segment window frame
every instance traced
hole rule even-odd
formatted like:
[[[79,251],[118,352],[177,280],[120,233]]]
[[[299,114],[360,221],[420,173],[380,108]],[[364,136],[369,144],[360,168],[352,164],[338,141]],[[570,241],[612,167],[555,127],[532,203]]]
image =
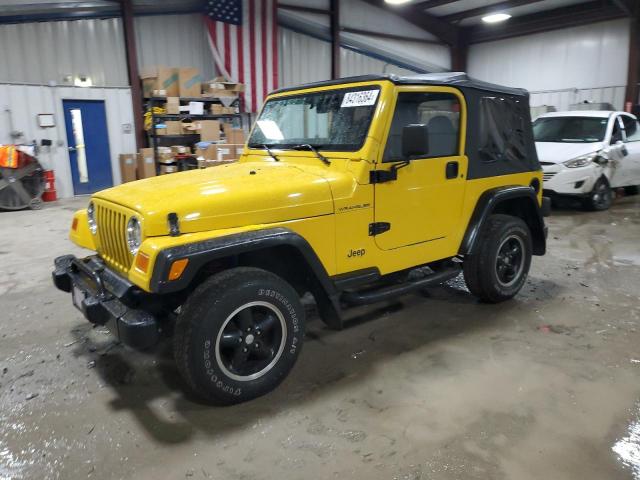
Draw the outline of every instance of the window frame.
[[[624,137],[623,142],[626,143],[632,143],[639,142],[640,140],[640,136],[638,139],[634,140],[629,140],[629,136],[627,134],[627,128],[624,121],[625,118],[630,120],[631,122],[635,122],[636,124],[636,133],[640,132],[640,122],[638,122],[637,118],[633,117],[632,115],[626,114],[620,114],[619,117],[621,118],[623,126],[624,126]]]
[[[461,91],[453,87],[439,86],[399,86],[395,88],[392,105],[389,106],[391,111],[386,123],[384,137],[382,141],[377,163],[384,164],[392,164],[407,161],[417,161],[433,159],[459,157],[464,155],[466,138],[467,114],[467,105],[466,100]],[[453,155],[441,156],[422,156],[410,159],[403,159],[385,160],[385,154],[389,140],[391,129],[395,115],[399,96],[404,93],[425,94],[450,94],[456,97],[460,106],[459,119],[459,124],[457,132],[457,147],[456,151]]]

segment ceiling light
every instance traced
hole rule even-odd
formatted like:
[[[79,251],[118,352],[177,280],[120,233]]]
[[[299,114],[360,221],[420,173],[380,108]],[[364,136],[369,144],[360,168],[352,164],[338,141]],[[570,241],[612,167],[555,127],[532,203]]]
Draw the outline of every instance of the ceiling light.
[[[407,3],[412,0],[384,0],[385,2],[386,3],[394,5],[398,5],[402,4]]]
[[[482,17],[482,21],[486,23],[497,23],[505,21],[510,18],[511,18],[511,14],[501,13],[495,13],[497,14],[492,14]]]

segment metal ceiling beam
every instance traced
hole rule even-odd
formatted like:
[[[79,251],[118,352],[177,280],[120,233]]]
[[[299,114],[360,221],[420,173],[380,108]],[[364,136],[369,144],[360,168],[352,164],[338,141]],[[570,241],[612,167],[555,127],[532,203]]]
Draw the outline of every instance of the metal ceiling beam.
[[[331,44],[332,48],[331,65],[331,69],[332,79],[340,78],[340,7],[339,0],[330,0],[330,18]]]
[[[434,35],[448,45],[456,45],[459,41],[459,28],[423,11],[419,4],[406,4],[390,6],[382,0],[363,0],[367,3],[395,14],[413,24]]]
[[[579,8],[575,5],[513,18],[502,24],[486,25],[479,25],[464,29],[468,34],[470,44],[509,38],[594,23],[613,19],[622,18],[626,16],[621,10],[600,0],[579,4]]]
[[[423,0],[425,1],[414,2],[412,5],[423,10],[424,10],[454,3],[461,1],[459,0]]]
[[[481,7],[471,9],[440,17],[444,20],[450,22],[456,22],[468,18],[483,16],[503,11],[512,8],[537,3],[544,0],[507,0],[497,3]]]

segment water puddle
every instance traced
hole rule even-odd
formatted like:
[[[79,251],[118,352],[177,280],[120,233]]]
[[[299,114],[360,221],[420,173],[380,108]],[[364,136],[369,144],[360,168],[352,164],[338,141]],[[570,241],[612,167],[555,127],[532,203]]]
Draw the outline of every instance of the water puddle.
[[[636,414],[636,418],[630,425],[628,429],[628,435],[617,441],[611,449],[617,454],[624,465],[631,469],[634,480],[640,480],[640,405],[638,406],[639,410]]]

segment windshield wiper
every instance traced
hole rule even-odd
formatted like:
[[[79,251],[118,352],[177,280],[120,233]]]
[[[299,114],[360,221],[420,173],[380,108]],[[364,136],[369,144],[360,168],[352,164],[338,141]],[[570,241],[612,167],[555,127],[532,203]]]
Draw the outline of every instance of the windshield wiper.
[[[305,150],[312,151],[317,157],[319,159],[325,163],[326,165],[330,165],[331,164],[330,160],[323,155],[317,150],[317,146],[314,146],[310,144],[298,144],[300,145],[295,145],[291,147],[294,150]]]
[[[255,145],[249,145],[250,148],[260,147],[267,151],[270,157],[279,162],[280,160],[272,151],[269,146],[270,145],[264,144],[259,144]]]

